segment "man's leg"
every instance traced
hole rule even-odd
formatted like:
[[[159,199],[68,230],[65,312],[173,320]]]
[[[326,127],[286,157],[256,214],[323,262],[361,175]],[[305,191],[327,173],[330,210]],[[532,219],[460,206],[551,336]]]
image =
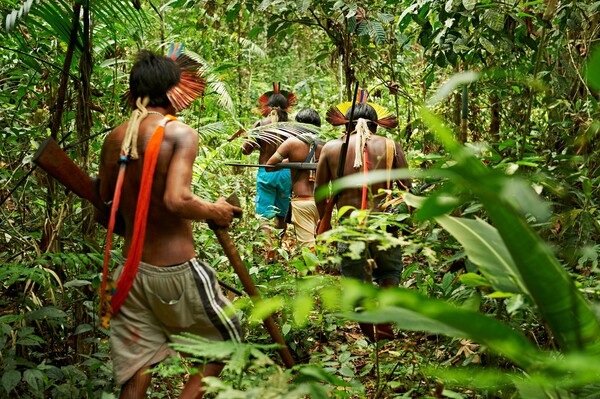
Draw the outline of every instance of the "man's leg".
[[[285,216],[279,216],[279,215],[275,217],[276,221],[275,227],[280,230],[284,230],[284,232],[287,228],[287,224],[285,220]]]
[[[190,377],[179,397],[181,399],[201,399],[205,392],[203,388],[202,379],[205,377],[215,377],[219,375],[224,366],[222,363],[207,363],[203,368],[203,371],[192,375]],[[193,365],[199,369],[202,369],[202,365]]]
[[[136,372],[133,377],[124,384],[121,390],[119,398],[122,399],[144,399],[146,396],[146,392],[149,385],[151,381],[151,373],[147,373],[148,367],[144,367]]]
[[[371,245],[370,249],[376,259],[378,267],[377,274],[377,279],[379,287],[383,289],[388,289],[398,287],[401,278],[403,269],[402,258],[402,252],[400,246],[389,248],[388,250],[384,251],[379,250],[376,245]],[[381,339],[392,340],[396,338],[391,323],[385,323],[376,325],[376,335],[377,339]]]

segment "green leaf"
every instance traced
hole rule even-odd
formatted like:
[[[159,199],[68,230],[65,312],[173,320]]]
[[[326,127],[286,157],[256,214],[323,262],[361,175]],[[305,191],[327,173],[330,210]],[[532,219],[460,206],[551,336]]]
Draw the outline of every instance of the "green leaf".
[[[375,43],[380,45],[385,43],[386,41],[386,36],[385,31],[383,26],[380,22],[376,21],[370,21],[370,31],[371,35],[374,39]]]
[[[463,246],[469,258],[478,268],[485,277],[492,285],[495,290],[500,291],[518,293],[527,293],[526,289],[520,284],[521,278],[509,252],[496,229],[480,219],[476,220],[446,216],[436,217],[437,222],[455,237]]]
[[[586,76],[589,84],[592,88],[598,92],[600,92],[600,45],[596,45],[593,49],[590,57],[588,61],[586,66],[587,70]]]
[[[6,371],[5,371],[2,377],[2,384],[6,392],[9,393],[17,386],[21,379],[21,374],[19,371],[15,370],[8,370]]]
[[[313,381],[329,383],[338,386],[349,386],[350,384],[342,379],[337,377],[320,367],[312,366],[303,366],[298,371],[298,376],[296,377],[295,382],[302,382]]]
[[[494,44],[491,41],[484,37],[480,37],[479,41],[481,44],[486,50],[488,52],[491,54],[493,54],[496,52],[496,48]]]
[[[441,123],[437,117],[427,110],[422,109],[422,119],[437,135],[457,162],[451,169],[456,173],[453,179],[457,185],[469,190],[478,196],[509,252],[519,273],[522,285],[526,288],[554,335],[559,345],[566,351],[587,351],[600,355],[600,323],[587,300],[581,294],[548,245],[534,232],[518,209],[517,202],[523,199],[514,193],[525,193],[521,180],[501,175],[497,170],[489,169],[471,153],[455,141],[449,129]]]
[[[294,321],[296,325],[300,327],[306,325],[308,318],[314,307],[314,298],[310,296],[306,295],[301,295],[293,300],[293,309]]]
[[[498,32],[502,31],[504,28],[505,22],[504,24],[505,15],[491,9],[485,11],[482,17],[482,19],[487,26],[491,29]]]
[[[529,367],[541,361],[544,357],[524,336],[497,320],[481,314],[456,307],[441,300],[430,298],[416,291],[402,288],[394,288],[378,291],[371,286],[363,285],[363,294],[376,296],[381,305],[377,309],[358,313],[345,313],[344,315],[352,320],[360,322],[380,323],[393,322],[400,328],[415,331],[426,331],[431,333],[448,335],[453,337],[469,339],[487,346],[492,350],[505,356],[522,367]],[[350,281],[343,284],[345,290],[350,284],[361,284],[358,282]]]
[[[477,287],[483,286],[487,287],[491,287],[491,283],[484,277],[478,274],[474,273],[466,273],[459,276],[460,281],[464,284],[468,286]]]
[[[93,326],[91,324],[87,324],[81,324],[77,326],[75,331],[74,334],[75,335],[76,335],[91,331],[93,330]]]
[[[66,283],[64,285],[65,288],[72,287],[79,287],[87,285],[91,285],[91,282],[86,280],[76,280],[78,279],[69,281]]]
[[[353,378],[355,375],[354,371],[346,365],[342,365],[344,366],[340,367],[339,372],[342,376],[346,377]]]
[[[49,307],[44,307],[31,312],[26,315],[27,319],[31,321],[38,320],[45,318],[54,319],[65,319],[68,315],[62,310],[52,306],[47,306]]]
[[[445,99],[455,91],[458,87],[475,82],[479,78],[479,74],[475,72],[471,71],[466,71],[461,73],[455,74],[438,89],[434,94],[428,101],[428,105],[433,106],[437,104]]]
[[[296,0],[296,3],[298,11],[301,14],[305,14],[308,9],[311,3],[311,1],[309,0]]]
[[[43,375],[41,371],[36,369],[29,369],[24,372],[23,376],[23,380],[27,382],[27,383],[31,388],[34,392],[42,392],[44,387],[44,379]]]
[[[383,13],[379,13],[377,14],[379,21],[380,21],[385,24],[387,24],[392,22],[395,20],[395,16],[391,14]]]
[[[474,10],[474,9],[478,2],[478,0],[462,0],[464,8],[470,11]]]
[[[277,296],[273,298],[264,299],[254,304],[254,308],[252,310],[252,314],[249,319],[253,321],[261,321],[265,319],[272,314],[278,310],[283,306],[283,300]]]

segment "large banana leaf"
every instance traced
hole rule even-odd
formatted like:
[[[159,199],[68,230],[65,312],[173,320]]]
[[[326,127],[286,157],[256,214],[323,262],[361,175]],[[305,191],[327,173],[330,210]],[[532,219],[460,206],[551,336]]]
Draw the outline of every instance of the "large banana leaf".
[[[469,258],[492,285],[496,291],[528,294],[527,289],[523,286],[519,271],[497,230],[483,220],[477,219],[476,220],[446,216],[441,216],[434,218],[438,223],[455,237],[463,246]],[[425,199],[409,194],[404,194],[404,200],[411,206],[419,208]]]
[[[454,183],[468,189],[479,198],[509,251],[524,285],[538,308],[543,318],[551,329],[558,344],[566,351],[586,351],[600,356],[600,324],[589,303],[575,286],[572,280],[556,258],[549,247],[530,227],[521,212],[536,213],[535,207],[527,209],[523,200],[535,197],[532,189],[527,190],[525,184],[515,184],[514,179],[489,169],[473,155],[455,141],[449,129],[442,124],[440,120],[424,108],[421,113],[423,120],[438,136],[457,162],[451,169]]]
[[[470,260],[477,265],[479,270],[488,280],[496,291],[528,294],[527,289],[522,284],[520,274],[497,230],[482,220],[478,220],[445,216],[440,216],[435,219],[440,225],[454,236],[463,246]]]
[[[421,113],[423,121],[436,133],[457,163],[451,167],[431,173],[437,177],[443,177],[451,182],[479,198],[508,250],[518,273],[515,277],[520,278],[519,286],[523,286],[530,295],[544,320],[553,332],[555,340],[562,349],[569,352],[586,351],[600,356],[600,324],[588,301],[576,287],[573,281],[556,258],[550,248],[532,229],[524,218],[524,213],[540,218],[547,216],[547,207],[526,183],[514,177],[508,176],[487,167],[464,147],[455,141],[450,130],[442,124],[440,120],[429,111],[424,108]],[[332,188],[338,191],[347,187],[359,187],[366,182],[385,181],[387,177],[385,171],[376,171],[365,176],[361,174],[350,175],[336,181]],[[391,172],[391,179],[399,179],[408,177],[412,174],[405,169]]]
[[[475,312],[463,309],[438,299],[430,298],[416,291],[402,288],[388,289],[375,293],[373,287],[366,285],[364,286],[353,280],[343,281],[342,302],[351,304],[356,296],[354,293],[359,289],[363,295],[374,296],[378,298],[380,305],[374,309],[358,313],[352,312],[344,313],[345,317],[355,321],[377,323],[394,322],[399,328],[415,331],[424,331],[461,338],[467,338],[487,346],[495,352],[503,355],[523,368],[529,368],[539,363],[544,359],[544,355],[524,336],[494,318]]]

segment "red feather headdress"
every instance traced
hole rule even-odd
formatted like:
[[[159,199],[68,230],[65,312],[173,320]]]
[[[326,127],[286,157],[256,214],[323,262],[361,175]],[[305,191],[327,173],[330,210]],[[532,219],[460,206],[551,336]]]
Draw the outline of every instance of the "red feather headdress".
[[[367,102],[368,93],[365,89],[360,90],[356,103],[365,103],[370,105],[375,109],[377,116],[377,120],[370,121],[384,128],[388,129],[392,129],[398,126],[398,122],[396,116],[391,113],[381,106],[375,103]],[[331,107],[326,114],[326,119],[332,126],[337,126],[349,123],[350,121],[345,118],[345,115],[352,105],[351,100]]]
[[[258,109],[261,114],[265,117],[269,115],[272,109],[268,104],[268,102],[272,95],[277,94],[281,94],[286,98],[287,102],[287,106],[283,110],[287,113],[291,113],[291,107],[296,104],[296,97],[294,93],[282,90],[280,90],[280,82],[273,82],[273,90],[264,93],[258,100],[259,105]]]
[[[167,96],[174,107],[178,111],[188,108],[193,102],[203,94],[206,86],[206,81],[202,75],[202,64],[183,52],[182,54],[183,43],[176,45],[172,44],[168,56],[174,60],[180,68],[181,74],[180,82],[167,92]]]
[[[177,112],[187,108],[198,98],[203,95],[206,85],[206,81],[202,75],[203,71],[203,65],[198,61],[187,54],[182,52],[184,44],[171,44],[169,51],[167,56],[175,61],[180,70],[180,82],[168,90],[166,94],[169,100]],[[129,104],[135,106],[135,99],[131,98],[131,94],[128,88],[124,96]]]

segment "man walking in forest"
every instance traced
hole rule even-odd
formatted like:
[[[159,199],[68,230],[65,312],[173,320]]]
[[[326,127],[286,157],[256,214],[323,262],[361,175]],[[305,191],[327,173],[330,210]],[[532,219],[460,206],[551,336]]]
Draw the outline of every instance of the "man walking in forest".
[[[264,167],[260,167],[257,173],[256,182],[256,205],[255,212],[257,216],[269,220],[275,218],[275,228],[281,230],[281,236],[285,234],[286,226],[285,217],[290,205],[291,185],[291,178],[289,169],[282,169],[268,174]],[[281,91],[278,83],[274,83],[274,89],[262,95],[259,99],[259,110],[265,118],[255,123],[253,128],[279,122],[287,122],[290,108],[295,102],[295,96],[292,92]],[[283,138],[273,134],[266,136],[260,136],[253,140],[246,140],[242,146],[242,153],[249,156],[255,149],[259,149],[259,164],[265,164],[274,153],[279,145],[283,142]],[[268,245],[267,250],[267,260],[272,260],[274,256],[274,250]],[[266,222],[260,228],[270,235],[271,228]]]
[[[397,125],[397,119],[378,106],[379,115],[372,105],[365,103],[357,103],[352,117],[350,108],[345,114],[338,107],[334,107],[327,113],[327,121],[336,126],[346,124],[346,134],[350,134],[347,150],[348,155],[342,169],[344,176],[376,170],[387,170],[407,167],[407,162],[400,144],[375,134],[378,125],[391,129]],[[345,242],[337,242],[338,251],[342,256],[340,267],[341,274],[346,277],[367,281],[371,278],[381,287],[398,287],[403,267],[401,250],[398,246],[383,250],[379,250],[377,242],[369,242],[358,260],[343,255],[349,252],[349,244]],[[365,183],[362,188],[346,188],[338,195],[336,205],[339,209],[345,206],[376,212],[382,211],[381,203],[391,188],[391,182]],[[315,190],[338,178],[338,165],[343,144],[347,139],[344,137],[327,142],[322,149],[317,168]],[[373,325],[361,322],[360,327],[364,334],[372,341],[380,339],[393,339],[394,335],[390,324]],[[326,203],[327,199],[323,198],[316,203],[321,220],[325,217]],[[409,179],[396,182],[399,188],[409,188],[411,183]],[[377,266],[373,268],[373,260]]]
[[[151,379],[148,369],[174,353],[167,344],[175,340],[172,335],[188,332],[218,341],[227,340],[240,341],[241,335],[239,322],[219,288],[215,271],[196,257],[191,220],[209,220],[220,226],[229,226],[234,215],[243,212],[240,208],[231,205],[222,198],[213,203],[202,200],[191,192],[192,167],[198,151],[198,133],[172,116],[187,107],[202,93],[204,83],[190,64],[191,59],[182,53],[176,58],[163,57],[143,49],[139,54],[130,74],[130,98],[136,103],[130,121],[115,128],[106,138],[102,148],[99,172],[101,198],[117,207],[125,222],[123,256],[128,260],[116,270],[114,278],[119,280],[111,304],[102,303],[111,316],[110,342],[116,383],[122,386],[120,398],[145,398]],[[199,398],[203,396],[202,377],[219,375],[223,365],[218,363],[194,364],[195,370],[183,388],[180,398]]]
[[[298,246],[303,247],[314,248],[315,240],[316,226],[319,218],[313,195],[314,191],[315,170],[294,170],[292,174],[291,220],[295,230]],[[318,138],[312,135],[306,135],[297,137],[291,137],[285,140],[267,162],[268,165],[274,165],[286,159],[290,162],[314,162],[318,159],[322,146],[319,142]],[[315,109],[303,109],[297,113],[295,118],[297,122],[321,126],[321,117]]]

